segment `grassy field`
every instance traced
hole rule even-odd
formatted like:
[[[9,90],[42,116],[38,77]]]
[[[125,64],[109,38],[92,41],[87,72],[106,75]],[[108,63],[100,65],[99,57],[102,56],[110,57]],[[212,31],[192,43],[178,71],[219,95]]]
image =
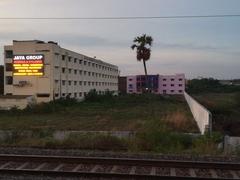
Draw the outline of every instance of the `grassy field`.
[[[194,96],[200,103],[206,107],[212,112],[213,116],[213,128],[215,131],[219,131],[225,134],[227,134],[235,136],[240,136],[240,94],[238,93],[205,93],[201,94],[195,95]]]
[[[197,126],[187,105],[183,97],[179,96],[140,95],[131,95],[115,97],[99,96],[96,95],[84,102],[66,101],[53,102],[39,105],[35,107],[21,111],[16,109],[8,111],[1,111],[0,116],[0,126],[2,130],[11,130],[12,134],[6,134],[5,138],[0,140],[0,146],[54,148],[72,148],[88,150],[120,151],[131,152],[146,152],[150,153],[154,152],[170,154],[218,154],[222,152],[217,147],[222,138],[219,134],[200,136],[193,136],[181,132],[198,132]],[[54,130],[88,130],[101,131],[108,130],[113,131],[117,130],[132,131],[136,132],[134,136],[121,138],[109,135],[88,133],[80,135],[72,134],[68,137],[62,140],[58,140],[53,137]],[[22,130],[32,130],[33,133],[29,136]]]
[[[84,102],[68,104],[55,103],[39,105],[29,110],[19,111],[21,110],[2,111],[0,114],[0,126],[1,130],[17,129],[26,130],[42,129],[65,130],[75,130],[114,131],[118,130],[131,131],[135,131],[142,130],[149,126],[153,125],[157,127],[165,127],[168,129],[178,132],[197,132],[197,128],[190,111],[182,96],[163,97],[156,95],[141,96],[133,95],[131,96],[127,96],[113,97],[109,100],[102,100],[99,102]]]

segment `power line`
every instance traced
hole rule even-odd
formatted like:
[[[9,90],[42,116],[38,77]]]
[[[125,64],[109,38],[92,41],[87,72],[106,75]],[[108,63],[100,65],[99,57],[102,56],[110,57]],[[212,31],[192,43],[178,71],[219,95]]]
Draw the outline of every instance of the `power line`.
[[[137,19],[141,20],[148,19],[177,19],[196,18],[225,18],[240,17],[240,14],[218,14],[214,15],[196,15],[170,16],[152,16],[146,17],[142,16],[122,17],[0,17],[0,20],[133,20]]]

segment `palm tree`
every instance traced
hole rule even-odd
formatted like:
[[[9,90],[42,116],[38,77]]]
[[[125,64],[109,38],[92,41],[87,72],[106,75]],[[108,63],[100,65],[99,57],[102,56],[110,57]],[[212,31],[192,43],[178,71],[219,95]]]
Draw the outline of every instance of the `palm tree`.
[[[148,88],[148,78],[146,65],[146,61],[150,59],[151,53],[151,48],[153,40],[154,39],[150,36],[146,36],[148,35],[144,34],[141,36],[135,37],[133,41],[134,43],[131,47],[133,51],[136,47],[136,57],[138,61],[140,61],[142,60],[143,62],[145,74],[145,85],[147,90]]]

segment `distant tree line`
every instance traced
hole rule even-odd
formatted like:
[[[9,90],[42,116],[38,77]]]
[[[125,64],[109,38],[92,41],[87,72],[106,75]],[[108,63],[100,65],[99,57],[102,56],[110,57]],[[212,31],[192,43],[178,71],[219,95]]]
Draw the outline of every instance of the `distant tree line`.
[[[4,92],[4,66],[2,65],[0,65],[0,94],[1,96]]]
[[[209,92],[224,93],[239,92],[240,90],[240,86],[234,85],[222,85],[219,81],[219,80],[211,78],[203,78],[201,79],[194,79],[190,80],[187,82],[186,91],[189,93],[201,93],[205,92],[207,93]]]

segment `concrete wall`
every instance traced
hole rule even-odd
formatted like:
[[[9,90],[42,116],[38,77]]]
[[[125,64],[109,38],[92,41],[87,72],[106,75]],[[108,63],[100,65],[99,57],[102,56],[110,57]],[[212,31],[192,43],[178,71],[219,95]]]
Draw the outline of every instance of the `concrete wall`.
[[[236,150],[240,150],[240,137],[228,136],[226,136],[225,135],[223,144],[224,152],[231,152]]]
[[[205,107],[200,104],[194,99],[185,92],[184,91],[184,95],[187,102],[195,120],[196,121],[198,126],[201,133],[202,134],[209,132],[211,132],[212,128],[212,117],[211,112],[208,111]]]

